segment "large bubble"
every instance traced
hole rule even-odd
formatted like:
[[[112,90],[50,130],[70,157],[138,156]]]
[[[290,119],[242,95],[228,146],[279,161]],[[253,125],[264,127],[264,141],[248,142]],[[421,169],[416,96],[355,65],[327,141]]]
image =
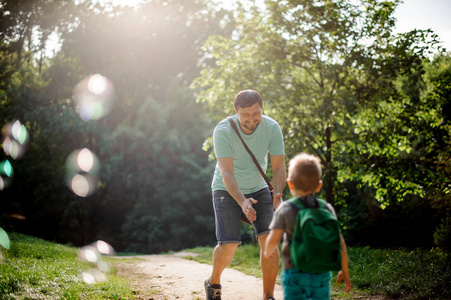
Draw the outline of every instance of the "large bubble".
[[[1,263],[3,259],[3,255],[4,249],[9,250],[10,248],[10,241],[7,233],[1,228],[0,229],[0,263]]]
[[[73,91],[73,98],[77,104],[76,109],[82,120],[86,121],[93,120],[97,120],[109,114],[112,108],[114,101],[114,86],[108,78],[99,74],[94,74],[83,79],[76,85]]]
[[[19,159],[24,155],[29,138],[28,132],[25,126],[18,120],[8,123],[3,127],[2,132],[2,141],[3,149],[6,154],[14,159]]]
[[[19,159],[25,154],[26,149],[29,139],[29,135],[27,130],[25,126],[19,120],[15,120],[4,125],[2,129],[2,134],[0,142],[1,142],[3,150],[6,155],[10,157],[14,160]],[[7,187],[11,184],[12,180],[13,172],[13,168],[11,163],[9,159],[5,159],[7,160],[0,161],[0,191],[4,190]]]
[[[71,153],[66,160],[66,183],[71,190],[77,195],[81,197],[86,197],[97,191],[97,180],[100,163],[96,155],[86,148],[80,150],[76,150]]]
[[[107,278],[106,274],[111,271],[111,266],[102,259],[103,255],[114,255],[115,252],[112,246],[107,243],[103,241],[99,240],[89,245],[80,248],[78,254],[79,259],[87,265],[87,269],[83,270],[81,274],[83,281],[89,284],[94,284],[100,282],[105,282]]]
[[[3,160],[5,161],[0,161],[0,191],[1,191],[8,187],[11,183],[11,179],[13,175],[13,168],[9,160]]]
[[[10,248],[10,241],[8,236],[6,232],[1,228],[0,229],[0,245],[4,247],[5,249],[9,250]]]

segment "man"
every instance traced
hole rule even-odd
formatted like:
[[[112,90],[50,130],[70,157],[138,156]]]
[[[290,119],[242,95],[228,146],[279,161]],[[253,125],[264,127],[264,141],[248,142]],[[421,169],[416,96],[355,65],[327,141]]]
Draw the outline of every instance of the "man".
[[[271,192],[248,152],[244,147],[238,136],[227,119],[220,122],[216,127],[213,134],[214,149],[217,162],[212,182],[213,204],[215,213],[216,235],[218,242],[213,254],[213,266],[211,277],[205,281],[207,299],[221,300],[221,286],[220,282],[221,274],[231,261],[238,246],[241,242],[240,223],[240,218],[243,214],[253,225],[260,247],[260,260],[263,278],[263,300],[272,299],[279,265],[279,253],[267,259],[263,256],[266,239],[269,233],[269,226],[275,210],[282,200],[282,192],[285,186],[286,174],[284,144],[282,132],[278,123],[272,119],[262,114],[263,103],[260,94],[253,90],[242,90],[235,96],[234,106],[236,114],[231,118],[237,126],[241,136],[255,156],[262,169],[266,171],[268,163],[267,158],[269,152],[273,173],[273,195]]]

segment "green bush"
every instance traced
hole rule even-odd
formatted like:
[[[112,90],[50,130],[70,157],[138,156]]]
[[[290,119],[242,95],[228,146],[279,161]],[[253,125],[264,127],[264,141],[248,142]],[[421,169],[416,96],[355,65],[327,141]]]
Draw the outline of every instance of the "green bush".
[[[446,251],[451,252],[451,217],[449,214],[447,217],[442,219],[441,224],[439,225],[434,233],[434,243],[440,248]]]

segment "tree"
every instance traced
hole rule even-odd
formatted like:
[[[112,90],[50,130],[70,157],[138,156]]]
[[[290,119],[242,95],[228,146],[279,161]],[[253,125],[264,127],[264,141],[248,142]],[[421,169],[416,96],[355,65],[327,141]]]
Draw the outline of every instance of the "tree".
[[[164,104],[149,97],[140,109],[138,117],[133,127],[121,126],[108,138],[108,142],[104,143],[104,151],[110,155],[107,159],[117,161],[122,163],[106,162],[111,167],[105,175],[107,184],[103,198],[105,209],[113,216],[121,221],[111,222],[113,228],[120,226],[121,247],[129,251],[137,251],[149,253],[170,249],[179,249],[185,245],[194,245],[209,242],[208,236],[214,233],[212,208],[208,205],[210,196],[209,187],[212,170],[200,146],[205,136],[205,122],[202,118],[202,108],[195,103],[193,98],[182,89],[174,87],[168,94],[167,100]]]
[[[421,193],[420,183],[404,180],[395,167],[381,174],[384,159],[403,156],[409,150],[402,131],[407,129],[402,126],[393,132],[394,121],[402,113],[405,102],[409,101],[397,88],[394,81],[401,75],[406,76],[421,69],[421,61],[439,39],[430,31],[414,31],[396,36],[392,34],[394,23],[393,12],[399,1],[364,1],[357,4],[347,1],[307,1],[265,1],[267,10],[261,10],[257,7],[240,14],[236,31],[232,38],[211,37],[205,47],[217,61],[215,66],[207,67],[195,81],[193,87],[199,89],[198,101],[208,102],[213,116],[217,119],[230,110],[231,94],[243,88],[254,88],[261,92],[265,100],[264,112],[280,122],[286,137],[286,151],[289,157],[300,151],[307,151],[319,156],[324,166],[324,187],[326,199],[332,203],[343,203],[346,192],[341,183],[351,180],[373,188],[382,206],[387,206],[392,195],[400,199],[407,193]],[[382,185],[379,177],[388,179]]]
[[[101,137],[93,146],[104,166],[98,192],[87,201],[72,206],[65,222],[89,234],[81,240],[88,241],[96,236],[101,237],[120,249],[149,252],[176,248],[205,242],[207,236],[212,234],[212,226],[205,226],[204,222],[212,223],[212,215],[208,205],[210,174],[204,171],[210,167],[201,148],[209,122],[203,119],[203,106],[195,103],[191,92],[184,89],[198,73],[203,55],[200,46],[210,33],[227,33],[227,13],[210,7],[208,3],[187,1],[169,2],[152,1],[144,4],[138,9],[126,8],[112,12],[108,11],[82,18],[78,27],[65,35],[61,53],[57,58],[68,62],[67,77],[54,77],[54,86],[59,81],[99,73],[108,78],[114,83],[116,100],[112,111],[108,116],[96,122],[96,127],[102,132]],[[192,190],[192,186],[199,186],[200,190]],[[75,69],[69,67],[74,60]]]
[[[429,150],[424,159],[424,169],[428,170],[430,175],[427,176],[429,193],[427,197],[431,202],[433,207],[437,209],[437,219],[441,221],[436,228],[434,234],[434,243],[443,249],[451,251],[451,205],[450,192],[451,167],[448,159],[451,154],[450,142],[451,128],[451,117],[450,113],[451,99],[451,52],[444,55],[437,55],[432,62],[426,63],[424,80],[427,87],[421,98],[425,103],[423,112],[421,112],[425,121],[422,125],[424,141],[418,145],[429,144]]]
[[[89,6],[90,1],[78,1],[78,4],[71,0],[55,1],[15,0],[11,1],[3,0],[0,3],[0,52],[8,58],[2,60],[3,67],[8,63],[8,67],[1,68],[0,78],[0,82],[4,82],[17,70],[22,66],[35,58],[33,57],[39,57],[38,64],[40,73],[45,53],[46,45],[51,35],[66,31],[75,23],[76,17],[82,11]]]
[[[0,119],[20,118],[26,124],[31,136],[27,155],[14,166],[17,172],[12,185],[1,194],[9,200],[1,203],[5,215],[18,213],[27,221],[15,230],[76,245],[85,245],[96,239],[108,241],[118,250],[129,248],[138,251],[160,251],[211,242],[213,230],[209,188],[211,165],[201,147],[210,123],[204,116],[203,105],[195,103],[192,92],[185,88],[208,60],[199,47],[210,33],[227,34],[231,19],[226,11],[217,9],[208,2],[179,1],[175,2],[149,1],[138,9],[103,6],[89,2],[62,1],[60,8],[71,3],[78,9],[67,15],[51,15],[67,26],[56,26],[61,33],[62,49],[53,57],[42,60],[31,53],[36,48],[22,47],[21,56],[30,58],[5,75],[8,80],[1,91]],[[103,74],[114,84],[115,101],[111,113],[100,120],[82,121],[73,95],[76,84],[91,74]],[[101,164],[96,193],[86,197],[80,197],[71,192],[64,182],[65,160],[71,152],[85,147],[97,154]],[[31,33],[37,28],[37,19],[32,17],[46,2],[35,2],[29,11],[10,2],[1,7],[5,15],[31,11],[28,18]],[[7,66],[13,66],[17,55],[13,51],[1,53]],[[13,46],[16,35],[11,33],[10,38],[3,41],[4,45]],[[2,221],[12,223],[2,216]]]

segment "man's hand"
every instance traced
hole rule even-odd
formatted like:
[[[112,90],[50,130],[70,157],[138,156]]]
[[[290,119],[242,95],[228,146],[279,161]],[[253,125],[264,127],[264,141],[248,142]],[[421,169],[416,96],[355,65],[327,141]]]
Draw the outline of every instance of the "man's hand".
[[[337,278],[337,284],[340,284],[343,279],[345,282],[345,292],[348,293],[350,292],[352,284],[351,286],[351,284],[350,277],[348,272],[345,272],[339,271]]]
[[[256,217],[256,212],[252,206],[254,204],[258,202],[258,201],[252,198],[246,198],[246,199],[241,205],[242,210],[245,215],[250,222],[252,223],[256,220],[257,216]]]
[[[283,199],[282,198],[283,194],[281,193],[279,193],[275,195],[273,199],[273,205],[275,210],[276,210],[278,206],[282,203]]]

